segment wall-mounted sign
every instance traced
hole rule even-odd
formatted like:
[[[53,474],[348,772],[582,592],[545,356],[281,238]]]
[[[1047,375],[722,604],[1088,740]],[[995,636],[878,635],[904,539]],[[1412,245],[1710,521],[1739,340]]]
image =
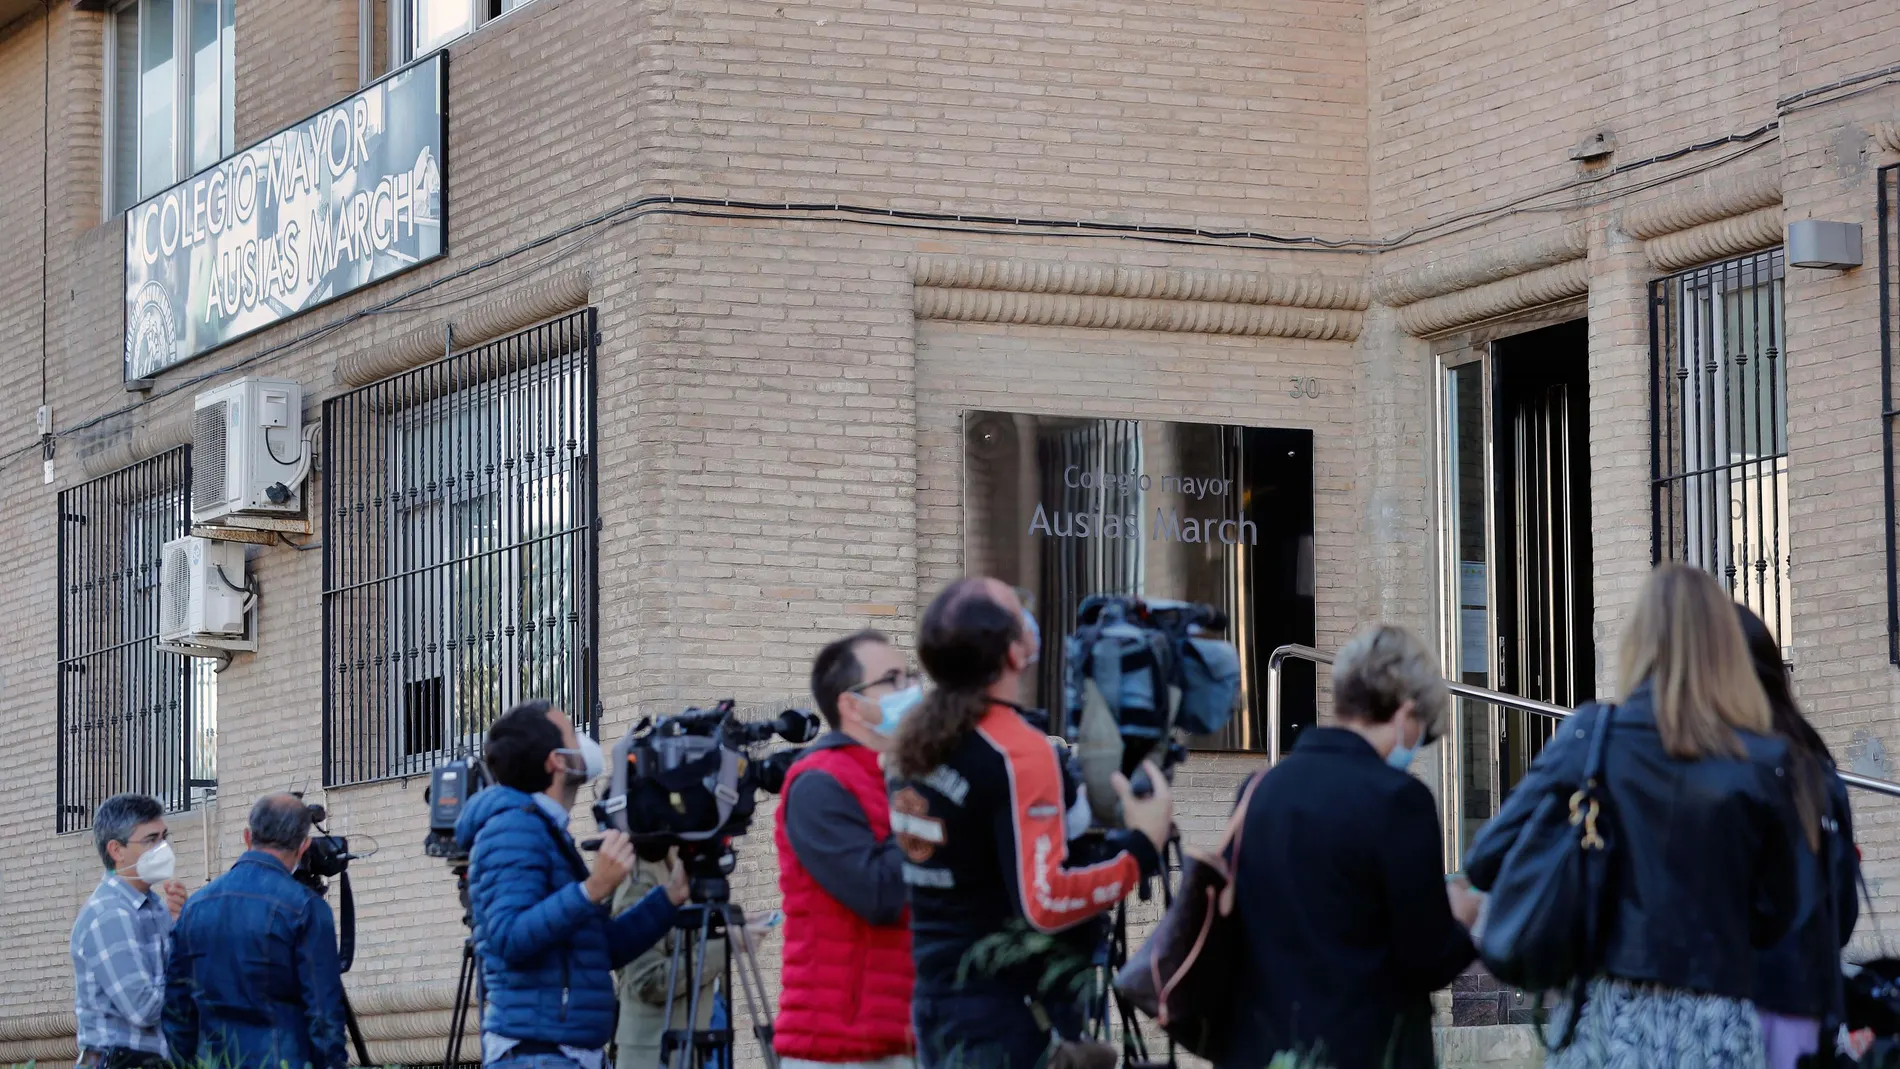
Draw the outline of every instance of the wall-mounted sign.
[[[125,216],[125,373],[128,380],[147,378],[191,358],[443,254],[443,155],[446,136],[446,56],[438,52],[130,209]]]
[[[1027,700],[1047,706],[1062,701],[1063,640],[1074,631],[1080,601],[1098,592],[1208,603],[1225,613],[1241,656],[1246,710],[1221,735],[1194,740],[1203,749],[1265,750],[1265,660],[1278,645],[1312,643],[1315,635],[1313,441],[1312,431],[1146,420],[1077,418],[990,411],[966,412],[963,505],[965,571],[999,578],[1032,594],[1045,645]],[[1314,718],[1316,693],[1311,665],[1287,664],[1282,674],[1282,750]]]

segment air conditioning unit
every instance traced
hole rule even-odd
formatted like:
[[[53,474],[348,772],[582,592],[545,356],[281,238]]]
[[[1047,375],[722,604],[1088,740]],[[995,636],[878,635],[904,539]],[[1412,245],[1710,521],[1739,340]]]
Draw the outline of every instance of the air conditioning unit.
[[[311,450],[303,435],[301,385],[292,380],[244,378],[197,395],[193,420],[191,511],[193,524],[210,524],[241,515],[292,516],[302,513],[301,486],[310,469]]]
[[[246,568],[245,544],[188,535],[164,544],[160,577],[160,648],[195,656],[218,656],[225,651],[255,649],[249,616],[254,603]]]

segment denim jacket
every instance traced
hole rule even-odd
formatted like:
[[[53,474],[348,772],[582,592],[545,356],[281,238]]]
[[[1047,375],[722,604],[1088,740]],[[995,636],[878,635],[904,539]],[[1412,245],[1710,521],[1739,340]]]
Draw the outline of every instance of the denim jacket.
[[[173,945],[168,967],[164,1029],[173,1060],[180,1065],[209,1064],[231,1069],[342,1069],[347,1064],[344,1003],[335,929],[330,908],[322,899],[294,880],[284,865],[270,854],[253,850],[242,855],[230,871],[190,898],[173,930]]]

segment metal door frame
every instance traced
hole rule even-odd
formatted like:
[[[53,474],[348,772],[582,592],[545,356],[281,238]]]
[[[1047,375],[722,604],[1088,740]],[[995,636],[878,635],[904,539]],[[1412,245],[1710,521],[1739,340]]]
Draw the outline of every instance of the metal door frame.
[[[1496,531],[1495,413],[1493,393],[1493,366],[1495,343],[1487,343],[1479,353],[1466,350],[1436,358],[1434,382],[1435,473],[1437,480],[1437,562],[1440,614],[1439,627],[1441,665],[1447,678],[1461,682],[1458,634],[1462,606],[1459,598],[1458,551],[1455,537],[1457,518],[1453,504],[1448,381],[1450,372],[1475,365],[1480,369],[1480,422],[1483,429],[1483,538],[1485,558],[1485,671],[1488,684],[1498,679],[1498,633],[1496,613],[1498,586]],[[1450,704],[1447,728],[1439,747],[1441,822],[1446,830],[1445,845],[1447,864],[1454,867],[1463,851],[1465,811],[1463,784],[1462,736],[1466,728],[1466,712],[1456,699]],[[1500,728],[1498,707],[1489,705],[1484,724],[1486,752],[1496,754]],[[1489,788],[1494,806],[1501,793],[1500,768],[1494,756]]]

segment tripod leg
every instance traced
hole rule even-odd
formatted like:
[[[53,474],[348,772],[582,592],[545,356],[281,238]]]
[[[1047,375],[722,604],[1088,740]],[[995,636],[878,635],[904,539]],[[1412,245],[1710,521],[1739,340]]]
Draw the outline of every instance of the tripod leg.
[[[366,1044],[353,1008],[345,993],[343,1001],[347,1031],[353,1043],[359,1066],[370,1067],[374,1065],[370,1060]]]
[[[1147,1053],[1138,1018],[1132,1006],[1117,993],[1113,995],[1121,1019],[1124,1041],[1125,1062],[1146,1061]],[[1126,904],[1118,909],[1111,957],[1116,969],[1126,962],[1128,953]],[[1162,882],[1165,896],[1166,892],[1165,877]]]
[[[479,978],[479,965],[471,942],[465,942],[451,1019],[449,1036],[442,1069],[451,1069],[460,1064],[463,1043],[470,1010],[471,997],[477,987]]]
[[[669,954],[662,1022],[661,1062],[664,1069],[681,1069],[692,1064],[691,1055],[679,1056],[682,1048],[690,1050],[692,1042],[692,1022],[690,1018],[683,1032],[674,1028],[674,1010],[677,1004],[677,981],[684,971],[690,972],[693,968],[687,930],[679,927],[673,934],[674,943]]]
[[[737,950],[739,982],[754,1035],[759,1040],[767,1069],[778,1069],[779,1063],[773,1043],[774,1032],[769,1001],[761,970],[749,941],[743,934],[743,913],[735,908],[728,918],[729,953],[728,957],[727,988],[732,988],[733,950]],[[736,921],[742,934],[737,939],[730,938]]]
[[[688,1000],[688,1015],[686,1023],[687,1049],[691,1051],[690,1059],[684,1061],[678,1069],[694,1069],[705,1064],[706,1053],[701,1044],[704,1034],[698,1026],[704,980],[705,960],[712,935],[713,910],[709,906],[703,910],[699,929],[695,935],[695,943],[691,955],[691,988]],[[734,1069],[728,1063],[721,1069]]]
[[[458,977],[443,1061],[441,1062],[442,1069],[452,1069],[459,1055],[460,1039],[463,1031],[462,1016],[462,990],[466,975],[466,959],[464,959]]]

